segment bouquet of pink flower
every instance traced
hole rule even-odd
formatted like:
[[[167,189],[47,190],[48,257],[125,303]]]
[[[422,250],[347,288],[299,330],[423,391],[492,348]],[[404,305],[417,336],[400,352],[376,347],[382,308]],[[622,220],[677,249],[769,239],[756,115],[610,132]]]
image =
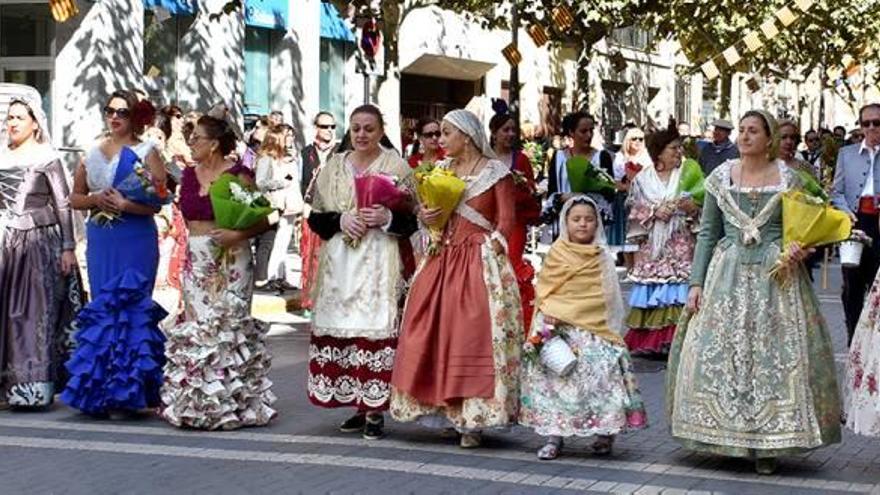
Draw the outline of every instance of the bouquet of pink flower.
[[[405,190],[401,188],[396,177],[384,174],[367,174],[355,178],[355,188],[358,208],[365,208],[380,205],[392,210],[398,210],[404,206],[409,195]]]
[[[399,184],[396,177],[384,174],[367,174],[355,177],[355,190],[357,209],[379,206],[383,206],[391,210],[401,210],[405,205],[409,195]],[[353,248],[359,246],[359,241],[345,236],[345,243]]]

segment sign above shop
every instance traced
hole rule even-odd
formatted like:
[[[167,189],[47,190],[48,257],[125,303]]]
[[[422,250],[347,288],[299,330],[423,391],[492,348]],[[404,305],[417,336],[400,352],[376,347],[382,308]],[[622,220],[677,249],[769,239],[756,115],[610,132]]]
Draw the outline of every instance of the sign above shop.
[[[286,30],[289,26],[289,0],[244,0],[245,18],[245,23],[250,26]]]

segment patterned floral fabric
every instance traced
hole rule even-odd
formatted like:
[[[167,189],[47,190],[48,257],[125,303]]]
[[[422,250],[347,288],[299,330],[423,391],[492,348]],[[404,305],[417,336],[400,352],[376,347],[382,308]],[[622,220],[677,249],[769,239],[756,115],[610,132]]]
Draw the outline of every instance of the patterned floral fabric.
[[[875,437],[880,436],[880,387],[880,377],[880,273],[878,273],[865,304],[852,341],[847,364],[843,389],[846,426],[856,433]]]
[[[579,436],[612,435],[632,429],[641,429],[647,426],[646,414],[627,349],[610,343],[585,330],[566,325],[558,327],[564,331],[564,338],[577,356],[577,364],[574,370],[564,377],[560,377],[540,364],[529,361],[523,362],[520,424],[534,429],[541,436]],[[543,315],[539,312],[532,327],[532,332],[536,332],[544,326]]]
[[[523,340],[519,294],[515,276],[505,254],[495,254],[488,239],[482,246],[483,275],[486,286],[490,309],[495,386],[493,398],[466,398],[456,403],[443,406],[433,406],[419,402],[409,395],[393,388],[391,399],[391,414],[398,421],[419,421],[430,426],[452,426],[461,431],[477,430],[485,428],[504,427],[514,424],[518,415],[519,403],[519,386],[520,352]]]
[[[324,407],[355,407],[360,411],[379,411],[387,409],[391,390],[390,383],[397,339],[371,340],[364,338],[340,338],[329,336],[317,336],[313,335],[309,347],[309,366],[308,389],[309,398],[313,404]]]
[[[639,175],[628,199],[631,208],[627,241],[639,245],[634,255],[634,263],[628,275],[633,284],[629,302],[631,309],[627,322],[629,329],[625,337],[629,349],[635,354],[666,353],[675,335],[676,323],[660,322],[661,316],[680,309],[686,301],[687,288],[685,284],[690,275],[696,239],[694,233],[697,217],[683,217],[673,225],[678,226],[672,230],[659,253],[652,253],[656,233],[654,213],[659,204],[651,202],[639,186]],[[684,293],[684,297],[678,296],[674,292]]]
[[[270,389],[272,384],[268,377],[271,359],[265,343],[266,325],[250,317],[253,280],[253,268],[250,247],[246,244],[222,250],[208,236],[191,236],[183,277],[184,294],[186,304],[185,321],[169,330],[166,352],[165,378],[161,393],[163,405],[160,414],[173,425],[212,430],[265,425],[278,413],[270,406],[277,400]]]
[[[805,270],[801,270],[787,286],[780,286],[767,275],[779,255],[782,232],[781,206],[778,199],[784,190],[800,186],[796,177],[782,166],[783,185],[775,190],[733,191],[728,174],[733,162],[727,162],[707,178],[707,195],[691,283],[703,286],[702,308],[692,318],[683,318],[671,349],[667,379],[667,403],[672,433],[686,448],[737,457],[760,458],[790,454],[840,441],[840,402],[830,337]],[[730,220],[733,216],[762,220],[748,224],[754,227],[747,235]]]

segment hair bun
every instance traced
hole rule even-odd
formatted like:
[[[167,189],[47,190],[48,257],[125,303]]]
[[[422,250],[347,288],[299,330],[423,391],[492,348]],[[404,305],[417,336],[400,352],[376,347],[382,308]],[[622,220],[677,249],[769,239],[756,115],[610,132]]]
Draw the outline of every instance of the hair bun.
[[[152,103],[148,100],[144,99],[137,102],[134,106],[131,112],[131,123],[137,128],[144,128],[153,124],[156,114],[156,110]]]
[[[504,99],[498,98],[493,98],[491,106],[495,115],[505,115],[509,113],[509,107],[507,103]]]

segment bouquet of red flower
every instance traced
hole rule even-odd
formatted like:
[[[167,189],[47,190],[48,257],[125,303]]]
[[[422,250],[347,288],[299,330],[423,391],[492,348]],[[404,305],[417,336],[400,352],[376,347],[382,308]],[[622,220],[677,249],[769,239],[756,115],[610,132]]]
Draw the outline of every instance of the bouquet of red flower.
[[[407,192],[399,186],[397,178],[386,174],[368,174],[355,177],[355,189],[357,209],[379,206],[383,206],[391,210],[399,210],[404,207],[409,196]],[[359,245],[359,241],[345,236],[345,243],[354,248]]]
[[[409,194],[399,186],[397,178],[386,174],[367,174],[355,178],[355,188],[358,208],[365,208],[380,205],[392,210],[398,210],[404,206]]]
[[[625,165],[625,173],[628,181],[631,182],[639,172],[643,169],[642,165],[636,162],[629,161]]]

